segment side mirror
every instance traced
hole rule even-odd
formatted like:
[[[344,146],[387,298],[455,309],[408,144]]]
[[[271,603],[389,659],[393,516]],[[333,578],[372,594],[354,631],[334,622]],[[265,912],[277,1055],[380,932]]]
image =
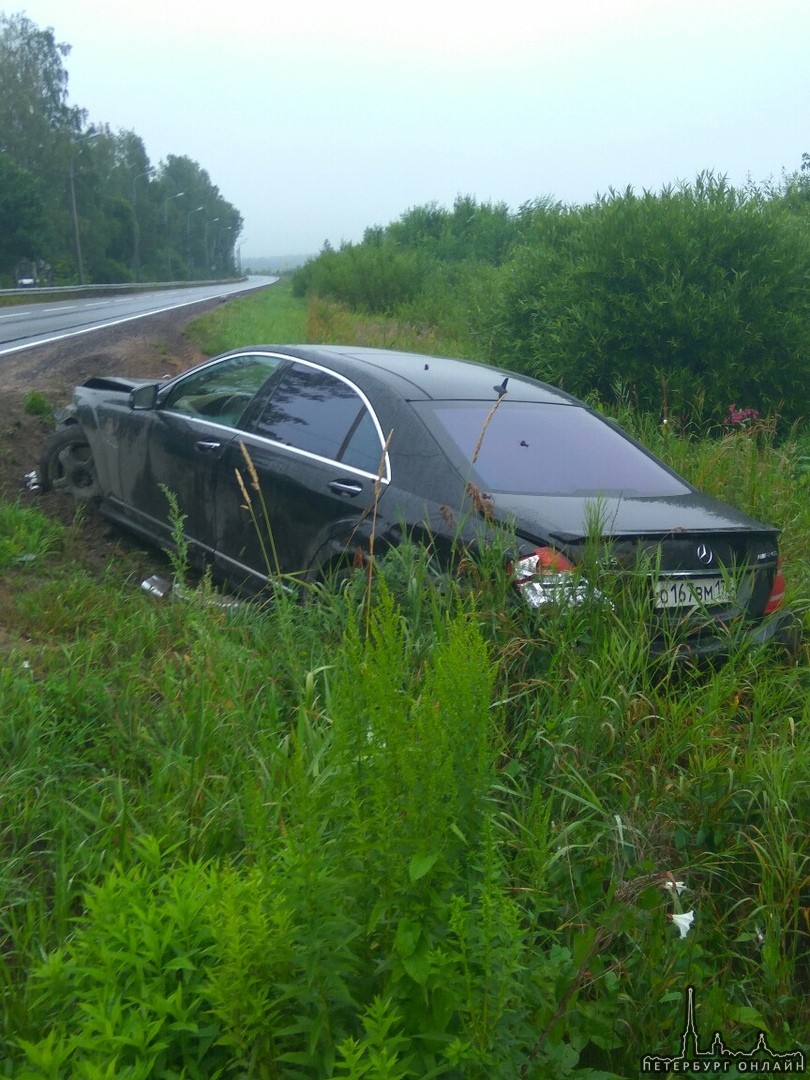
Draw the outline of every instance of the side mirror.
[[[133,410],[149,410],[154,408],[156,404],[158,388],[158,384],[149,384],[138,387],[131,392],[129,400],[130,406]]]

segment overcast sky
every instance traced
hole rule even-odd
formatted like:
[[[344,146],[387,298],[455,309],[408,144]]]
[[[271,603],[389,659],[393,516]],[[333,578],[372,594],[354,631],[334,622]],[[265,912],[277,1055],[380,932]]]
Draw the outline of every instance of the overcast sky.
[[[710,169],[739,185],[796,171],[810,145],[807,98],[810,3],[806,0],[506,0],[485,5],[444,0],[240,0],[133,0],[32,0],[3,6],[6,14],[24,12],[39,28],[53,27],[57,41],[68,44],[69,103],[86,109],[89,121],[136,132],[154,165],[171,153],[193,158],[244,217],[242,257],[318,252],[324,242],[359,241],[366,226],[387,224],[411,207],[431,202],[450,207],[460,193],[516,208],[540,196],[582,204],[613,187],[656,190]]]

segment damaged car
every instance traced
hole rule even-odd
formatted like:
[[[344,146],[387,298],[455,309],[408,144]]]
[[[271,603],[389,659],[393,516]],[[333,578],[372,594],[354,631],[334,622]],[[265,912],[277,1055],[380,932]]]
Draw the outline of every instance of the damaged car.
[[[753,643],[796,641],[797,621],[783,603],[785,587],[777,529],[699,491],[605,417],[558,389],[507,370],[459,359],[359,347],[302,345],[238,348],[164,381],[95,377],[75,389],[72,403],[58,414],[59,425],[44,449],[40,473],[42,486],[96,502],[105,516],[161,547],[172,547],[179,514],[189,555],[243,590],[258,591],[275,575],[295,575],[306,581],[325,580],[408,537],[426,546],[448,568],[459,553],[509,534],[511,582],[516,594],[533,607],[583,596],[583,567],[595,533],[613,573],[643,571],[646,610],[663,643],[675,627],[684,649],[691,655],[721,651],[732,627]]]

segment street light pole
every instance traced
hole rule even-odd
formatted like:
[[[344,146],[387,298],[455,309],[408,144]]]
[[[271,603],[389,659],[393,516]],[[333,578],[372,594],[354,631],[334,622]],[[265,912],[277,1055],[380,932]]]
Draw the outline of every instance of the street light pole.
[[[208,245],[208,226],[220,220],[218,216],[216,218],[206,221],[204,233],[204,246],[206,266],[206,275],[210,269],[210,261]]]
[[[151,176],[154,170],[152,167],[134,177],[132,187],[133,234],[133,262],[134,266],[135,280],[139,280],[140,272],[140,237],[136,206],[136,197],[137,181],[142,178]]]
[[[71,156],[69,167],[69,179],[72,217],[75,243],[78,278],[80,286],[84,286],[84,276],[79,224],[76,203],[74,173],[74,158]]]
[[[219,254],[219,267],[221,272],[231,274],[233,269],[233,247],[234,239],[233,232],[234,228],[231,224],[224,227],[224,233],[231,233],[230,237],[223,238],[220,243]]]
[[[165,235],[164,239],[166,255],[166,280],[168,281],[171,277],[171,267],[172,263],[171,256],[171,247],[169,242],[168,227],[168,208],[169,202],[185,195],[183,190],[165,198],[164,203],[164,216],[163,220]]]
[[[69,181],[71,208],[76,254],[77,271],[80,286],[85,285],[79,223],[75,191],[75,155],[71,147],[71,154],[69,164]],[[101,132],[90,132],[76,138],[75,143],[79,143],[100,137]]]
[[[187,228],[186,232],[187,250],[187,255],[189,274],[191,276],[193,272],[193,267],[191,255],[190,230],[190,220],[192,215],[196,213],[204,210],[204,207],[201,205],[187,213]]]
[[[169,202],[180,197],[185,195],[185,191],[181,191],[167,197],[164,202],[164,227],[168,227],[168,206]]]

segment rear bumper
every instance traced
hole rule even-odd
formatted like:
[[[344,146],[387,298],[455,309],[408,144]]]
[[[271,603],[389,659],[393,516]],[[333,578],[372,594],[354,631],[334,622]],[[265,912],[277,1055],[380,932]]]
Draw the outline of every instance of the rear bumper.
[[[803,624],[801,618],[789,608],[778,611],[750,630],[748,636],[751,644],[757,646],[772,643],[783,648],[793,656],[798,652],[802,642],[803,630]]]
[[[716,658],[721,660],[741,648],[759,648],[771,645],[793,656],[797,654],[801,645],[803,633],[803,625],[799,616],[787,607],[778,611],[757,623],[740,623],[722,633],[719,628],[713,634],[704,630],[701,634],[681,640],[660,638],[653,643],[652,652],[658,656],[670,655],[674,652],[678,658],[687,661],[710,660]]]

